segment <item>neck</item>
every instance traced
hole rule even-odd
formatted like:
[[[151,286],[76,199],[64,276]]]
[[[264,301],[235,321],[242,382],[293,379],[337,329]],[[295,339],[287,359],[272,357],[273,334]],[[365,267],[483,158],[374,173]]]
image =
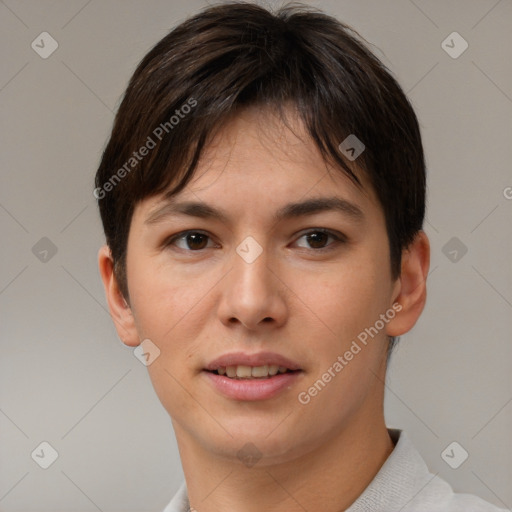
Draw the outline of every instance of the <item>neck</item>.
[[[199,512],[217,512],[223,510],[236,510],[240,512],[253,512],[264,510],[271,512],[302,512],[306,510],[321,510],[325,512],[338,512],[346,509],[358,498],[377,473],[394,448],[385,425],[383,413],[377,415],[373,409],[373,414],[364,414],[339,431],[322,440],[319,446],[296,457],[292,456],[275,464],[269,463],[261,465],[260,461],[252,467],[245,467],[240,461],[218,456],[202,448],[176,424],[175,428],[191,507]]]

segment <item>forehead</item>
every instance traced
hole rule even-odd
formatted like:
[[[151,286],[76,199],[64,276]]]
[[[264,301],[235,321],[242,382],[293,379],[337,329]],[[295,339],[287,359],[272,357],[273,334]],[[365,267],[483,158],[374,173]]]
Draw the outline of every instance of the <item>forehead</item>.
[[[277,179],[280,174],[285,174],[291,179],[301,178],[301,174],[310,175],[316,178],[328,175],[329,165],[325,162],[320,151],[307,131],[302,120],[292,105],[283,109],[282,115],[268,107],[252,106],[245,109],[225,122],[215,136],[204,148],[195,176],[196,183],[204,172],[229,168],[231,172],[239,171],[242,175],[252,171],[264,173],[268,169]],[[353,162],[347,162],[352,171],[360,178],[365,178],[364,173]],[[286,168],[286,173],[279,173],[280,168]],[[330,174],[345,174],[338,171]]]
[[[225,122],[214,137],[206,144],[192,178],[181,192],[175,195],[163,194],[152,197],[150,201],[143,202],[146,218],[153,216],[162,205],[170,202],[206,200],[210,203],[222,203],[226,208],[238,202],[240,207],[247,209],[252,201],[264,208],[282,209],[283,203],[322,196],[339,197],[353,204],[361,210],[371,207],[381,208],[372,187],[365,173],[352,162],[348,163],[361,182],[361,187],[353,182],[344,172],[325,161],[320,151],[307,132],[302,122],[293,109],[287,110],[285,119],[268,109],[250,107]]]

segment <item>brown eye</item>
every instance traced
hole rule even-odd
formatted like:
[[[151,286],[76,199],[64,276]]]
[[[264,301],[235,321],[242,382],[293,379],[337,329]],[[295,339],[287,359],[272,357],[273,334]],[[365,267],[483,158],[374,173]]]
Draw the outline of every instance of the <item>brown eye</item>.
[[[323,248],[327,242],[330,236],[323,232],[313,232],[313,233],[306,235],[308,242],[311,246],[311,247],[316,249],[321,248]]]
[[[305,238],[309,248],[313,249],[319,252],[323,250],[328,250],[341,243],[345,241],[343,235],[338,235],[328,230],[322,229],[316,229],[302,235],[301,239]],[[328,243],[329,238],[331,238],[335,241],[329,244]],[[302,244],[298,247],[304,247]]]
[[[191,251],[198,251],[206,248],[209,237],[204,233],[196,231],[187,231],[177,235],[169,240],[166,244],[168,246],[175,245],[181,249]],[[181,245],[180,245],[175,242],[181,242]]]
[[[202,249],[206,246],[207,236],[203,234],[199,233],[191,233],[187,235],[186,234],[185,238],[187,245],[188,243],[189,248],[198,250]]]

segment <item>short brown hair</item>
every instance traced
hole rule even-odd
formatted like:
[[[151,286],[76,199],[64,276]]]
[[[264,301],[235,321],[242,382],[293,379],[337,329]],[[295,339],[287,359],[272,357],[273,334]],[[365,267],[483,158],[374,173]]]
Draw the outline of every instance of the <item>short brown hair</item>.
[[[180,192],[191,179],[204,147],[225,121],[245,107],[259,105],[271,108],[282,114],[285,103],[294,104],[309,134],[325,158],[360,185],[339,145],[351,133],[364,143],[365,149],[356,162],[369,178],[383,208],[390,248],[391,272],[394,278],[400,275],[401,251],[408,246],[423,224],[425,205],[425,164],[418,122],[412,107],[393,76],[350,27],[312,7],[295,3],[286,5],[273,12],[254,4],[245,2],[229,2],[209,7],[181,23],[154,46],[142,60],[133,74],[117,113],[111,135],[102,156],[95,180],[95,189],[107,242],[112,252],[117,278],[123,295],[129,300],[125,263],[128,236],[135,205],[145,198],[163,192],[169,197]],[[145,157],[138,158],[143,146]]]

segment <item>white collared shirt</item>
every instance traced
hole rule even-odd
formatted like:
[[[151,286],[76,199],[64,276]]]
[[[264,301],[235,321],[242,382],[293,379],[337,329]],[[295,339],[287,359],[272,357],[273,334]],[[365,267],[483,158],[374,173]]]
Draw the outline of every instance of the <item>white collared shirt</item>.
[[[472,494],[454,493],[450,485],[441,478],[431,473],[428,469],[425,462],[404,431],[396,429],[388,429],[390,436],[395,444],[395,448],[374,478],[355,502],[345,512],[511,512],[495,506]],[[190,507],[185,483],[183,483],[174,497],[163,512],[190,512]]]

